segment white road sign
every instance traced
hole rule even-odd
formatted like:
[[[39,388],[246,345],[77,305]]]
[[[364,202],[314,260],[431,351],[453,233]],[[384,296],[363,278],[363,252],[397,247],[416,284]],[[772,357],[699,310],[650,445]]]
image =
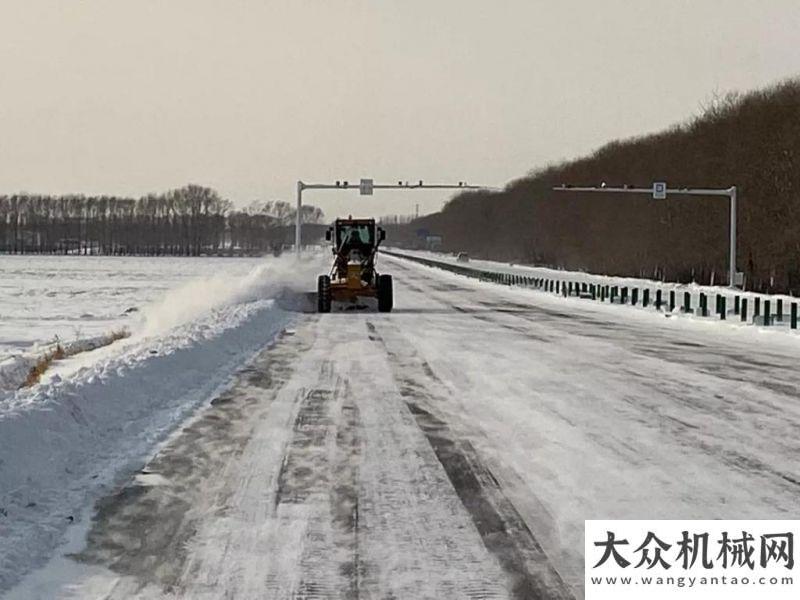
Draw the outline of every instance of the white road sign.
[[[667,186],[666,182],[655,182],[653,185],[653,200],[662,200],[666,199],[667,193]]]

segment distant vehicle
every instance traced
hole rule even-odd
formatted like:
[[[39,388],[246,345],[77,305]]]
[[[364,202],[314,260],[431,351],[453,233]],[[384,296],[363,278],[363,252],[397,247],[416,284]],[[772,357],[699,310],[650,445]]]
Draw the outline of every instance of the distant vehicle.
[[[461,252],[457,254],[457,262],[469,262],[469,257],[468,253],[464,252]]]
[[[326,231],[326,240],[332,242],[334,259],[330,274],[318,276],[318,312],[324,313],[331,312],[332,300],[356,303],[359,297],[377,297],[379,312],[390,312],[393,307],[393,284],[391,275],[377,273],[375,269],[377,249],[385,237],[385,231],[376,225],[374,219],[348,219],[336,219],[333,226]]]

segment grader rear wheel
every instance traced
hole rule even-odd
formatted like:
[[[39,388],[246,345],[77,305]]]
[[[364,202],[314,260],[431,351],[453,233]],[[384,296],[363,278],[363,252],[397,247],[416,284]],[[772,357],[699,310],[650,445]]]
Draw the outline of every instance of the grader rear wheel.
[[[377,281],[377,290],[378,308],[379,312],[391,312],[393,305],[393,283],[391,275],[387,275],[379,275]]]
[[[323,313],[327,313],[331,312],[332,297],[331,288],[331,281],[329,275],[320,275],[318,278],[318,312]]]

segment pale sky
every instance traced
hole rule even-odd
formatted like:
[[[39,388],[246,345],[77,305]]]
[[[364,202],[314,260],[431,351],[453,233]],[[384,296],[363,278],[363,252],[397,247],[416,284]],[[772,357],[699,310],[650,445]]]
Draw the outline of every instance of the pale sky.
[[[480,2],[471,0],[0,0],[0,192],[109,193],[135,196],[192,182],[212,186],[241,206],[255,199],[294,201],[295,181],[320,182],[371,177],[380,182],[413,181],[503,184],[549,162],[580,156],[615,138],[659,130],[696,113],[700,103],[716,91],[747,90],[800,74],[800,0],[500,0]],[[355,192],[310,192],[304,198],[333,216],[341,214],[379,215],[437,210],[448,195],[429,192],[381,192],[362,198]]]

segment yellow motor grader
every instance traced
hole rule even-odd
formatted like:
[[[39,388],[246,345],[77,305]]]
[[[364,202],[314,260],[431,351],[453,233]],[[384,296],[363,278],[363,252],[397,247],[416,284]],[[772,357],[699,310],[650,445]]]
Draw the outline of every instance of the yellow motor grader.
[[[375,269],[377,251],[381,241],[385,240],[385,231],[377,226],[374,219],[348,219],[337,219],[326,232],[326,240],[332,242],[334,261],[329,275],[320,275],[318,279],[318,311],[324,314],[331,311],[332,301],[347,302],[356,305],[359,298],[368,297],[377,298],[378,310],[382,312],[391,312],[393,305],[393,289],[392,276],[385,274],[378,274]]]

